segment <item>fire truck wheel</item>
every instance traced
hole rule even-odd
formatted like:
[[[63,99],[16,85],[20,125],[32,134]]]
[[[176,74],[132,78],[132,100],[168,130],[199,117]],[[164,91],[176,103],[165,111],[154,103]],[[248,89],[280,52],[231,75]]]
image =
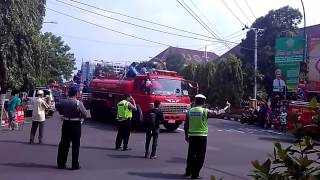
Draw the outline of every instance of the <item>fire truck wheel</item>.
[[[172,131],[176,131],[174,130],[178,129],[178,127],[179,127],[181,123],[180,122],[172,123],[164,122],[163,124],[166,129],[171,132]]]

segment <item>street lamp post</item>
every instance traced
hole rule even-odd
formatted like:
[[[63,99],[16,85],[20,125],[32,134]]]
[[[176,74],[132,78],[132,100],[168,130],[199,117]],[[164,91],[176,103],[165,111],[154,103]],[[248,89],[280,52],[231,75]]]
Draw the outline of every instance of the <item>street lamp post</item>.
[[[307,41],[306,26],[306,20],[305,9],[304,5],[303,0],[301,0],[302,7],[303,9],[304,23],[304,31],[303,29],[304,33],[305,43],[304,58],[305,63],[307,59]]]

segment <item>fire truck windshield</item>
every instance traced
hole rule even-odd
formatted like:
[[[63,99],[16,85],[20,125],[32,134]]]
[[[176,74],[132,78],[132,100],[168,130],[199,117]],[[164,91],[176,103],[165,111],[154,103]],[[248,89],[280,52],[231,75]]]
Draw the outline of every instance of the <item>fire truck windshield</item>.
[[[163,79],[160,78],[156,79],[152,79],[151,82],[151,86],[150,91],[151,89],[151,94],[160,95],[172,95],[183,96],[187,96],[188,94],[187,85],[189,85],[185,82],[180,80],[168,79]]]

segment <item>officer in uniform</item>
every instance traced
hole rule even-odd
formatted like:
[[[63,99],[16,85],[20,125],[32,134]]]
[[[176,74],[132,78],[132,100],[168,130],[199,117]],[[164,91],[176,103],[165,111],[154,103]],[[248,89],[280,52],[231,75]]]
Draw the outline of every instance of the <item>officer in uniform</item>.
[[[70,143],[72,141],[72,170],[76,170],[80,168],[78,160],[79,156],[80,141],[81,133],[81,128],[82,118],[88,117],[88,114],[82,102],[76,99],[79,92],[79,88],[75,87],[71,87],[69,91],[69,97],[66,99],[61,101],[57,109],[62,116],[63,123],[62,128],[62,132],[58,150],[57,161],[58,169],[66,169],[66,164]]]
[[[189,144],[188,148],[187,165],[185,175],[186,178],[189,178],[191,175],[191,179],[202,179],[199,175],[201,169],[204,163],[206,151],[207,142],[208,128],[208,115],[215,115],[224,113],[230,106],[230,105],[227,101],[227,105],[224,109],[217,111],[210,110],[203,107],[205,103],[206,98],[203,94],[199,94],[195,96],[195,107],[191,108],[187,113],[187,117],[184,128],[185,130],[185,139]]]
[[[115,148],[116,150],[120,150],[121,148],[122,140],[123,142],[123,149],[121,150],[126,151],[131,149],[129,148],[128,147],[128,143],[130,135],[131,122],[132,116],[132,111],[136,111],[137,109],[134,99],[128,94],[126,94],[124,98],[126,98],[124,100],[120,101],[117,105],[117,113],[118,127],[118,131],[116,139]]]

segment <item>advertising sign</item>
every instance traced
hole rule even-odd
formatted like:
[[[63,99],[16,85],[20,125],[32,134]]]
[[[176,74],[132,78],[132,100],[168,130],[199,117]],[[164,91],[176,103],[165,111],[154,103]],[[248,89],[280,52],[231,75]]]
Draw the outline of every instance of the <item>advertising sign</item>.
[[[282,37],[284,38],[279,38],[276,40],[276,44],[275,63],[298,62],[300,62],[304,60],[304,52],[305,44],[304,37]]]
[[[292,62],[290,63],[277,63],[276,66],[282,73],[282,75],[281,79],[285,82],[285,86],[287,87],[288,91],[296,91],[298,84],[299,80],[300,64],[299,62]],[[276,80],[281,78],[277,77],[274,81],[274,87],[278,86],[277,85]],[[280,80],[279,83],[281,82]]]
[[[309,38],[308,49],[309,62],[308,63],[308,73],[307,75],[308,79],[308,83],[307,87],[308,91],[313,91],[320,92],[320,33],[313,33],[315,34],[311,34]]]

